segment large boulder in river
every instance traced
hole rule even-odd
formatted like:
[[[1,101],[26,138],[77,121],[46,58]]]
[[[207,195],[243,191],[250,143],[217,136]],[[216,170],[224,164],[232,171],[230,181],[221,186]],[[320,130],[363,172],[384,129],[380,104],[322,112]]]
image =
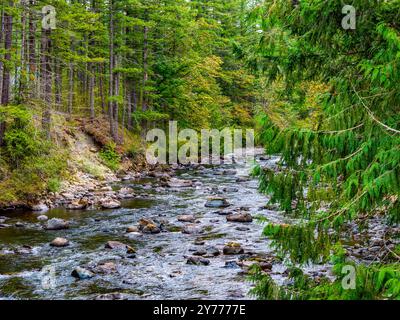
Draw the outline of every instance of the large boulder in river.
[[[84,198],[83,198],[79,200],[75,200],[70,203],[66,206],[66,209],[71,210],[81,210],[85,209],[88,205],[88,200]]]
[[[114,209],[119,208],[121,207],[121,203],[117,200],[106,198],[107,199],[102,199],[100,202],[101,207],[104,209]]]
[[[159,233],[161,232],[160,228],[157,226],[155,222],[149,219],[140,219],[139,222],[139,230],[143,232],[144,233],[154,234]]]
[[[57,247],[64,247],[69,245],[69,241],[67,239],[59,237],[55,238],[50,244],[50,246]]]
[[[226,216],[227,221],[232,222],[240,222],[245,223],[252,222],[253,219],[251,214],[249,213],[234,213],[236,214],[231,214]]]
[[[53,218],[49,220],[48,220],[46,225],[45,228],[47,230],[57,230],[68,229],[69,227],[69,222],[62,219],[57,218]]]
[[[180,215],[176,218],[178,218],[178,221],[183,222],[189,222],[193,223],[196,219],[194,215]]]
[[[187,264],[196,265],[208,265],[210,264],[210,260],[207,259],[200,256],[192,256],[187,259]]]
[[[193,186],[193,182],[190,180],[186,180],[175,178],[171,178],[170,180],[165,183],[165,186],[173,188],[191,187]]]
[[[223,249],[223,253],[226,255],[231,255],[240,254],[244,253],[244,250],[239,243],[234,242],[230,242],[226,244]]]
[[[193,224],[188,224],[190,225],[185,225],[183,229],[182,228],[182,233],[189,234],[200,234],[204,232],[204,229],[200,226]]]
[[[89,279],[93,277],[94,277],[94,273],[84,268],[80,267],[76,267],[72,272],[71,275],[76,278],[81,279],[79,280]]]
[[[105,244],[105,248],[116,250],[123,249],[127,249],[127,253],[135,253],[135,249],[130,246],[125,244],[118,241],[109,241]]]
[[[35,204],[30,206],[30,210],[38,212],[42,212],[50,210],[49,209],[47,205],[43,203],[37,203],[39,204]]]
[[[206,204],[205,202],[205,207],[214,208],[222,208],[229,207],[230,205],[226,199],[221,197],[210,197],[209,199],[208,197]]]

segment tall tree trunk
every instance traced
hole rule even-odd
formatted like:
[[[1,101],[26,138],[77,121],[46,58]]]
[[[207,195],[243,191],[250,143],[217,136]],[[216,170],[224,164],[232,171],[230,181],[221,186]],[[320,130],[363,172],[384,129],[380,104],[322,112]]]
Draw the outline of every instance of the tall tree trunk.
[[[99,67],[99,91],[101,103],[101,109],[103,114],[107,113],[106,112],[105,109],[105,105],[104,88],[104,83],[103,76],[104,66],[101,64]]]
[[[74,84],[74,74],[73,63],[71,62],[69,62],[68,75],[69,80],[68,81],[68,120],[72,120],[73,104]]]
[[[94,95],[95,77],[95,67],[93,63],[90,63],[89,68],[90,73],[89,78],[90,76],[89,87],[89,94],[90,114],[90,120],[93,121],[94,121],[95,117]]]
[[[5,20],[4,9],[2,9],[0,17],[1,21],[0,28],[0,49],[1,49],[3,45],[3,41],[5,32]],[[3,80],[3,62],[4,61],[0,60],[0,103],[1,101],[2,84]]]
[[[1,99],[1,105],[8,105],[10,98],[10,72],[11,66],[9,65],[11,62],[11,57],[12,35],[12,31],[13,23],[11,14],[6,12],[3,19],[4,23],[4,34],[5,42],[4,49],[5,49],[4,60],[7,62],[3,66],[2,88]],[[3,143],[6,126],[5,122],[1,120],[0,125],[0,145],[4,144]],[[13,7],[13,1],[10,1],[8,6]]]
[[[36,64],[36,41],[35,36],[36,30],[35,15],[34,17],[33,7],[35,3],[35,0],[30,0],[29,21],[29,34],[28,38],[29,54],[29,79],[30,77],[29,92],[30,98],[36,98],[36,90],[37,86],[36,79],[37,75]]]
[[[114,116],[114,105],[112,97],[113,97],[114,77],[113,73],[114,67],[114,18],[113,14],[114,9],[113,0],[110,0],[109,7],[110,22],[109,23],[109,39],[110,37],[109,46],[109,93],[108,91],[109,98],[108,107],[110,126],[110,132],[115,141]]]
[[[145,111],[147,110],[147,92],[146,87],[148,79],[148,27],[144,25],[143,32],[143,36],[144,40],[143,45],[143,87],[142,106],[142,110]]]
[[[26,97],[25,97],[27,81],[26,57],[27,44],[26,37],[26,12],[27,0],[21,0],[22,11],[21,22],[21,37],[20,60],[20,68],[19,77],[18,98],[18,102],[23,103]]]
[[[41,50],[42,52],[42,63],[43,63],[41,76],[42,83],[43,97],[44,107],[42,115],[42,126],[45,133],[47,139],[50,139],[51,117],[52,91],[52,83],[51,50],[51,29],[42,29],[42,42],[41,40],[42,46]]]
[[[56,63],[55,66],[56,66],[55,83],[55,87],[56,93],[55,95],[56,105],[59,110],[61,110],[62,102],[62,76],[63,70],[61,64],[62,63]]]

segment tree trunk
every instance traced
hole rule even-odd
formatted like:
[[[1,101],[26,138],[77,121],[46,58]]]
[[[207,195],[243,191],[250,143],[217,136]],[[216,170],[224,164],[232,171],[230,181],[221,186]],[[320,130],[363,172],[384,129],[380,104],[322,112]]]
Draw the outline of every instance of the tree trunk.
[[[95,68],[93,64],[91,62],[89,65],[90,76],[89,87],[89,95],[90,113],[90,120],[93,121],[94,121],[95,117],[94,100],[94,94],[95,76]]]
[[[99,67],[99,91],[101,103],[101,106],[102,114],[104,114],[106,113],[105,109],[105,105],[104,88],[104,83],[103,76],[104,66],[102,65],[100,66]]]
[[[43,96],[44,107],[42,115],[42,126],[45,133],[47,139],[50,139],[51,117],[52,91],[52,78],[51,55],[51,29],[42,30],[42,42],[41,40],[42,46],[41,50],[42,56],[42,64],[43,62],[41,77]]]
[[[73,63],[71,62],[69,63],[68,78],[69,76],[68,85],[68,119],[70,120],[72,119],[73,105],[73,101],[74,79],[74,74]]]
[[[37,88],[36,79],[37,74],[36,65],[36,41],[35,37],[36,27],[35,19],[33,11],[33,6],[35,2],[34,0],[30,0],[29,21],[29,34],[28,38],[29,54],[29,79],[30,77],[29,94],[30,98],[36,98],[36,86]]]
[[[11,68],[9,64],[11,61],[12,32],[13,21],[12,17],[9,13],[4,13],[3,21],[4,29],[4,35],[5,43],[4,48],[5,50],[4,59],[6,62],[3,66],[2,88],[1,97],[1,105],[8,105],[10,98],[10,70]],[[0,124],[0,145],[3,145],[4,136],[6,128],[6,124],[3,120]],[[11,0],[9,4],[11,8],[13,6],[13,2]]]
[[[57,63],[56,61],[55,66],[56,70],[55,77],[55,102],[58,109],[59,110],[61,110],[62,104],[62,70],[61,63]]]
[[[114,8],[113,4],[113,0],[110,0],[109,7],[110,22],[109,25],[109,36],[110,40],[109,45],[109,93],[108,91],[109,98],[108,107],[110,126],[110,133],[115,141],[114,116],[114,111],[113,113],[114,104],[112,99],[113,95],[114,79],[113,73],[114,67],[114,19],[113,12]]]

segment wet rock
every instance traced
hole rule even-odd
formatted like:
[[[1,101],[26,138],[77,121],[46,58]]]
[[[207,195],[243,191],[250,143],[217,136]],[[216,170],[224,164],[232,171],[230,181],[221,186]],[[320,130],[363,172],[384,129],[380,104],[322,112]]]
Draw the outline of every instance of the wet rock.
[[[2,229],[10,227],[10,225],[2,223],[0,225],[0,229]]]
[[[49,209],[47,205],[43,203],[38,203],[40,204],[35,204],[30,206],[30,210],[39,212],[42,211],[48,211]]]
[[[227,221],[232,222],[238,222],[245,223],[252,222],[253,218],[252,218],[251,214],[247,213],[239,213],[235,214],[231,214],[226,217]]]
[[[241,176],[237,178],[236,177],[236,182],[238,183],[245,182],[249,181],[249,178],[247,177]]]
[[[204,232],[203,228],[199,226],[192,224],[188,225],[185,225],[182,230],[182,233],[189,234],[199,234]]]
[[[220,253],[219,249],[214,246],[208,246],[206,249],[206,256],[209,257],[214,257],[220,255]]]
[[[238,261],[233,260],[229,260],[231,261],[226,261],[225,264],[224,268],[240,268],[240,267],[237,262]]]
[[[196,249],[193,251],[193,255],[196,256],[203,256],[207,254],[207,251],[204,249]]]
[[[129,226],[126,230],[127,233],[135,233],[139,232],[139,228],[135,226]]]
[[[49,218],[45,215],[39,215],[37,218],[38,221],[47,221],[48,219]]]
[[[121,203],[117,200],[111,199],[102,199],[100,202],[102,208],[105,209],[114,209],[119,208],[121,207]]]
[[[225,187],[221,190],[223,190],[223,192],[230,193],[235,193],[239,191],[239,189],[235,187]]]
[[[234,242],[230,242],[224,246],[223,250],[223,254],[226,255],[233,255],[240,254],[244,253],[244,250],[239,243]]]
[[[21,228],[25,227],[24,223],[20,222],[16,222],[15,225],[15,227]]]
[[[196,219],[194,215],[182,215],[178,216],[178,221],[183,222],[191,222],[193,223]]]
[[[24,245],[22,246],[16,250],[16,253],[19,254],[31,254],[32,252],[32,247],[28,245]]]
[[[241,231],[249,231],[250,229],[250,228],[242,226],[239,226],[235,228],[236,230]]]
[[[228,215],[233,214],[233,211],[227,210],[220,210],[213,213],[220,215],[226,215],[224,216]]]
[[[154,221],[147,219],[140,219],[139,222],[139,230],[143,232],[144,233],[152,234],[156,234],[161,232],[161,230],[156,224]]]
[[[227,169],[222,171],[222,175],[236,175],[237,171],[233,169]]]
[[[58,237],[54,239],[50,244],[50,246],[57,247],[65,247],[69,245],[69,241],[66,239],[64,238]]]
[[[135,249],[130,246],[118,241],[109,241],[105,244],[105,248],[115,250],[126,249],[128,254],[135,253]]]
[[[199,256],[192,256],[187,259],[187,264],[196,265],[208,265],[210,264],[210,260],[204,258]]]
[[[80,267],[76,267],[72,272],[71,274],[72,276],[81,280],[89,279],[93,277],[94,277],[94,273],[84,268]]]
[[[195,245],[200,245],[198,246],[203,245],[205,244],[205,241],[200,239],[196,239],[194,242]]]
[[[262,270],[265,271],[271,271],[273,267],[272,263],[266,262],[261,262],[259,265]]]
[[[127,199],[135,197],[135,195],[133,189],[129,188],[121,188],[118,193],[118,196],[123,199]]]
[[[81,199],[79,200],[75,200],[70,203],[66,206],[66,209],[71,210],[81,210],[85,209],[88,205],[88,200],[86,199]]]
[[[266,161],[271,160],[271,156],[261,156],[260,155],[259,160],[264,161]]]
[[[229,207],[230,205],[226,199],[221,197],[214,197],[207,199],[207,202],[205,203],[205,207],[214,208],[222,208]]]
[[[106,262],[97,266],[94,271],[97,273],[108,274],[113,273],[117,271],[117,267],[115,263],[113,262]]]
[[[46,225],[45,228],[47,230],[57,230],[68,229],[69,227],[69,222],[66,221],[62,219],[57,218],[53,218],[49,220],[48,220]]]
[[[191,187],[193,186],[193,182],[190,180],[185,180],[176,178],[172,178],[164,184],[162,185],[172,188],[176,188]]]

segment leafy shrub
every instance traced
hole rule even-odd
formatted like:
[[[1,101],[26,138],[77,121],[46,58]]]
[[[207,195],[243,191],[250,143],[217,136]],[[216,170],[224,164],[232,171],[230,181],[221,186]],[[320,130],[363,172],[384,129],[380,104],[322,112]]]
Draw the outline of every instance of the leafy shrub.
[[[59,179],[57,178],[52,178],[48,180],[48,185],[47,187],[50,192],[57,192],[59,191],[61,187],[61,183]]]
[[[114,143],[110,143],[105,146],[99,153],[100,157],[106,166],[108,166],[111,170],[115,171],[118,169],[121,159],[121,157],[115,149],[115,147],[116,147]]]

